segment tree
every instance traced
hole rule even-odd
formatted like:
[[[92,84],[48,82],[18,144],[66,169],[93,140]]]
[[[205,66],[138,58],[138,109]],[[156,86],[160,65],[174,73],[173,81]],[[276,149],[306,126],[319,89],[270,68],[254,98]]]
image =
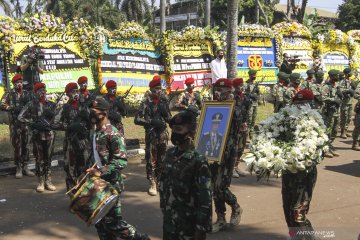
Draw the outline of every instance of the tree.
[[[160,30],[161,34],[165,32],[166,30],[165,13],[166,4],[165,0],[160,0]]]
[[[121,10],[125,15],[128,21],[135,21],[141,24],[143,23],[143,22],[150,14],[149,10],[150,8],[149,4],[147,0],[123,0],[122,4],[121,5]]]
[[[5,14],[9,16],[12,16],[12,11],[11,6],[8,1],[4,0],[0,0],[0,7],[2,7]]]
[[[348,30],[360,29],[360,20],[359,22],[360,16],[360,4],[359,0],[344,0],[344,1],[338,8],[338,18],[335,23],[336,27],[341,30],[345,32],[350,31]]]
[[[16,18],[20,18],[21,17],[23,13],[22,11],[22,7],[20,3],[20,0],[10,0],[10,2],[13,6],[14,8],[15,16]]]
[[[50,14],[51,13],[56,16],[61,16],[61,6],[60,1],[56,0],[47,0],[47,2],[45,8],[47,14]]]
[[[237,77],[237,56],[238,34],[238,7],[239,1],[237,0],[228,0],[227,13],[227,43],[228,41],[227,48],[227,62],[228,78],[233,79]]]
[[[304,15],[305,17],[305,12],[308,1],[309,0],[302,0],[301,7],[300,6],[300,2],[299,0],[298,5],[295,4],[295,0],[288,0],[287,3],[287,13],[288,19],[296,19],[299,23],[303,23]]]

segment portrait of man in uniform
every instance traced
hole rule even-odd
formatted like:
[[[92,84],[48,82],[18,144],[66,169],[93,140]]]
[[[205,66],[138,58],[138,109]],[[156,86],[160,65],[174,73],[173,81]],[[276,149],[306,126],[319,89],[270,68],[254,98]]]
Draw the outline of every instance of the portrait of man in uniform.
[[[223,136],[219,131],[220,124],[223,118],[223,114],[219,113],[216,113],[212,115],[211,131],[205,132],[202,136],[200,141],[198,147],[199,152],[205,156],[213,157],[218,158],[219,156],[221,146],[222,142]]]

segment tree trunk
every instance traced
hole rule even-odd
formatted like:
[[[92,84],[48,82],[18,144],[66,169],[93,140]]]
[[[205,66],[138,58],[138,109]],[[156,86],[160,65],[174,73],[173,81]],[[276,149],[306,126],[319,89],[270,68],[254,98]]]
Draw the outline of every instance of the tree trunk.
[[[306,8],[308,1],[309,0],[303,0],[302,3],[301,9],[300,9],[298,17],[298,21],[299,23],[303,23],[303,21],[305,13]]]
[[[226,76],[230,79],[233,79],[237,77],[237,56],[238,34],[238,0],[228,0],[227,17],[227,62],[228,76]]]
[[[257,0],[255,0],[255,23],[258,24],[259,24],[259,1]]]
[[[165,0],[160,0],[160,32],[163,33],[166,31],[165,13],[166,8],[166,4]]]
[[[210,26],[211,24],[210,20],[211,10],[211,0],[206,0],[205,7],[205,27]]]
[[[256,1],[258,8],[264,17],[266,24],[267,27],[269,27],[269,23],[268,18],[264,10],[263,9],[263,8],[259,0],[256,0]],[[258,18],[259,16],[259,10],[258,12]]]

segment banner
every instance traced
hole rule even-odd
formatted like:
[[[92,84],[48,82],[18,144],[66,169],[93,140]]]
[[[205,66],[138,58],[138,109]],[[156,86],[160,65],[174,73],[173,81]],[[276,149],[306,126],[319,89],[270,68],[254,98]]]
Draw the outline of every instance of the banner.
[[[29,44],[36,44],[44,54],[44,59],[38,61],[42,61],[44,66],[44,73],[39,75],[40,76],[40,80],[46,84],[48,93],[57,92],[63,92],[67,83],[72,82],[76,82],[80,76],[87,76],[88,80],[88,89],[94,89],[94,82],[91,68],[87,59],[80,51],[79,45],[72,34],[68,32],[42,33],[32,34],[31,35],[23,31],[16,31],[16,42],[14,45],[14,60],[10,62],[10,69],[9,78],[11,79],[18,69],[21,63],[21,60],[23,56],[28,54],[29,50]]]
[[[346,44],[338,44],[334,47],[333,47],[328,44],[323,44],[323,51],[322,56],[323,62],[325,65],[327,71],[331,70],[332,69],[336,69],[342,71],[346,68],[349,67],[349,52],[348,48]]]
[[[207,40],[202,40],[195,42],[176,42],[173,47],[173,52],[174,64],[173,68],[174,72],[173,76],[173,80],[171,84],[171,90],[177,90],[175,89],[182,90],[186,88],[184,83],[186,79],[192,77],[195,81],[195,87],[201,87],[205,84],[206,85],[211,83],[211,72],[209,63],[211,63],[213,54],[212,45],[211,41]]]
[[[108,38],[103,48],[104,53],[100,62],[100,69],[102,77],[101,79],[101,83],[106,83],[109,79],[116,81],[118,86],[117,91],[124,92],[132,86],[133,86],[131,92],[142,93],[146,92],[149,88],[148,86],[154,75],[161,75],[164,87],[165,84],[164,66],[161,59],[160,49],[154,46],[153,42],[147,40],[131,38],[133,39],[120,39],[114,37]]]
[[[248,79],[248,72],[250,69],[259,71],[257,73],[257,79],[264,78],[263,84],[275,84],[277,80],[277,75],[278,69],[276,66],[276,58],[275,39],[270,38],[266,37],[239,37],[238,44],[238,48],[237,59],[238,77],[244,78],[244,80]]]
[[[287,37],[283,36],[283,42],[282,46],[283,50],[283,53],[288,53],[291,58],[295,58],[300,59],[300,61],[296,63],[295,69],[292,71],[295,72],[300,73],[303,78],[307,78],[306,72],[309,68],[313,61],[313,50],[311,44],[310,39],[303,38],[299,37]]]

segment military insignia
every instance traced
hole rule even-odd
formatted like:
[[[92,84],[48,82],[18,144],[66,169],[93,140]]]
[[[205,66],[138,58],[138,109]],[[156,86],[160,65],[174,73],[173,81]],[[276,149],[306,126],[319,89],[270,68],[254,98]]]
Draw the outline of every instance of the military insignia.
[[[262,69],[263,64],[263,60],[261,56],[259,55],[250,55],[248,59],[248,64],[250,69],[253,70],[258,70]]]

